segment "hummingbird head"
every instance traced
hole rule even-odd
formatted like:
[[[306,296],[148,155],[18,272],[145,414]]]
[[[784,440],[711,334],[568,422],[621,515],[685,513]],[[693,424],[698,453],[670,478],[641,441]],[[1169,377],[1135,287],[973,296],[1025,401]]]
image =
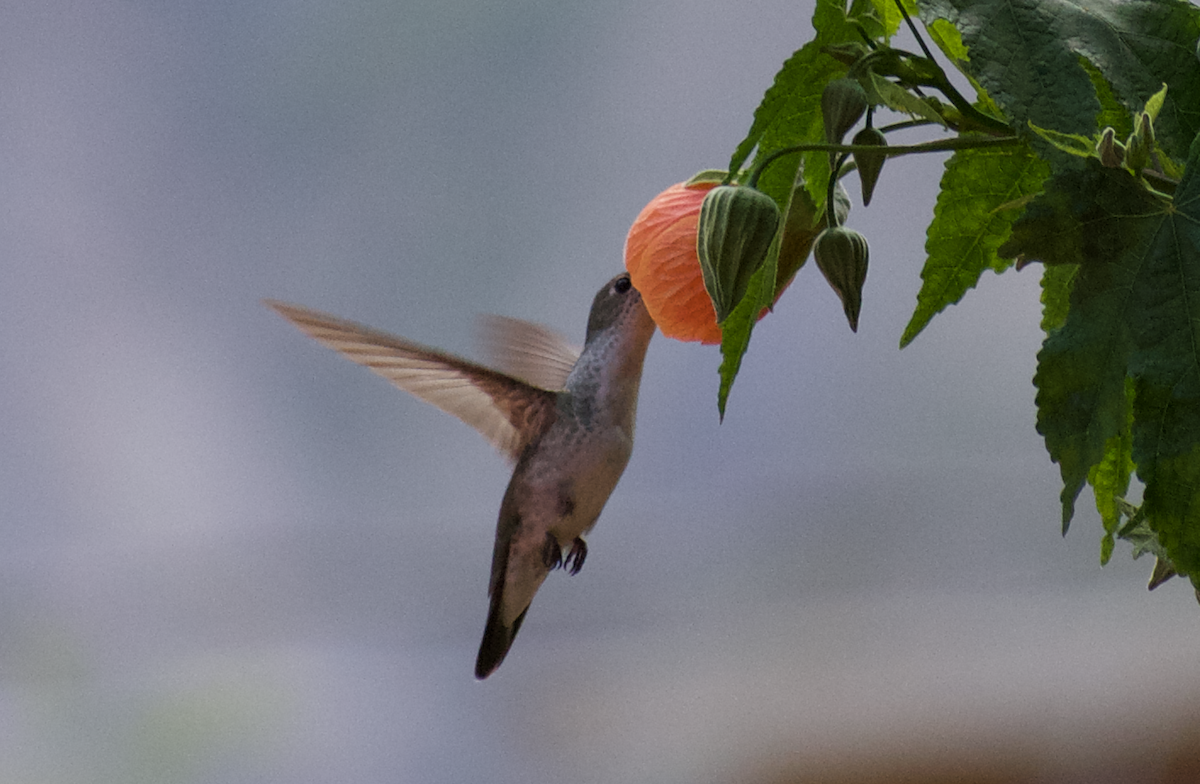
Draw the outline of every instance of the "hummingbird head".
[[[584,427],[614,426],[623,429],[632,440],[638,390],[645,356],[656,326],[643,302],[641,294],[633,287],[628,273],[623,273],[610,280],[596,295],[589,315],[585,347],[565,383],[576,421]]]
[[[631,333],[648,340],[656,327],[642,300],[641,294],[633,287],[629,274],[625,271],[605,284],[595,296],[588,319],[586,343],[592,343],[595,337],[616,327],[620,332]]]

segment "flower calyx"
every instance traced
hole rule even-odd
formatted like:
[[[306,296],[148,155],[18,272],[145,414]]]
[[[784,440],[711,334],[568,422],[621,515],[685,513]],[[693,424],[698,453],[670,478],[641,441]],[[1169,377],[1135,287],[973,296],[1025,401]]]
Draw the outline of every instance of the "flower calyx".
[[[867,239],[858,232],[843,226],[823,230],[815,241],[813,252],[816,263],[831,287],[842,301],[844,311],[852,331],[856,332],[861,308],[862,291],[867,272],[869,252]]]
[[[830,144],[840,144],[844,136],[861,118],[868,107],[868,97],[862,85],[855,79],[844,77],[830,82],[822,92],[821,105],[826,142]]]
[[[774,199],[753,187],[740,185],[721,185],[711,189],[704,198],[700,211],[696,247],[705,288],[711,298],[718,322],[723,322],[745,295],[751,277],[762,266],[779,227],[780,211]]]
[[[887,156],[883,153],[879,153],[864,151],[855,151],[853,155],[859,175],[862,193],[863,206],[869,205],[872,197],[874,188]],[[852,141],[854,146],[864,146],[887,147],[887,142],[884,133],[873,127],[866,127],[857,132]]]

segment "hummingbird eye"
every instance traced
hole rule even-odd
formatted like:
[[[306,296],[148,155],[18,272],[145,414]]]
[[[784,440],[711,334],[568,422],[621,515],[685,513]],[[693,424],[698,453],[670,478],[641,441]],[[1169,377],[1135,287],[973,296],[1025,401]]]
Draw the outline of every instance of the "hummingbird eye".
[[[629,291],[632,287],[630,278],[626,275],[618,278],[613,285],[616,293],[623,294]]]

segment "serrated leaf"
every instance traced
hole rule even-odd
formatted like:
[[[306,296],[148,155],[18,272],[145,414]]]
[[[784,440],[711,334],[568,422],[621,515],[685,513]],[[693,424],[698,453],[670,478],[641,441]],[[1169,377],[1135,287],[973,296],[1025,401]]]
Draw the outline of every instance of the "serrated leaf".
[[[1138,248],[1142,265],[1132,291],[1141,318],[1131,321],[1131,331],[1138,348],[1129,368],[1137,383],[1134,404],[1134,459],[1145,488],[1143,503],[1151,526],[1179,573],[1200,578],[1200,137],[1191,146],[1183,178],[1166,213],[1144,218],[1144,244]]]
[[[1037,134],[1056,148],[1066,153],[1079,157],[1093,157],[1096,153],[1095,140],[1081,135],[1062,133],[1054,130],[1042,128],[1030,122],[1030,128]]]
[[[1169,556],[1148,524],[1144,508],[1144,507],[1132,509],[1133,514],[1126,513],[1129,519],[1117,532],[1117,537],[1132,544],[1132,557],[1135,561],[1144,554],[1149,554],[1159,558],[1169,560]]]
[[[749,281],[745,295],[741,301],[721,324],[722,336],[721,348],[722,360],[719,370],[718,410],[720,419],[724,417],[728,398],[750,340],[759,313],[773,303],[779,255],[779,239],[778,234],[762,265]]]
[[[740,171],[756,147],[765,146],[767,134],[786,126],[792,126],[800,136],[812,141],[823,141],[823,125],[820,113],[820,97],[825,85],[834,78],[845,73],[845,67],[820,51],[824,44],[813,40],[793,54],[783,65],[756,110],[750,130],[732,155],[728,170],[732,172]],[[793,173],[800,162],[784,159],[774,168],[790,168]],[[759,187],[770,194],[761,181]]]
[[[1170,87],[1157,128],[1167,154],[1183,158],[1200,125],[1200,110],[1192,98],[1200,93],[1200,65],[1195,56],[1195,44],[1200,32],[1200,9],[1182,0],[1085,0],[916,0],[926,22],[944,18],[954,24],[970,54],[967,68],[1017,128],[1027,128],[1027,122],[1066,133],[1088,135],[1094,132],[1100,107],[1086,70],[1079,63],[1080,55],[1090,61],[1112,86],[1115,96],[1128,113],[1136,111],[1166,82]]]
[[[1133,130],[1130,112],[1118,102],[1107,79],[1085,58],[1080,57],[1078,61],[1087,74],[1093,86],[1100,108],[1096,122],[1097,128],[1113,127],[1118,137],[1122,139],[1126,138]]]
[[[807,261],[816,238],[824,225],[823,213],[819,211],[804,186],[803,170],[798,168],[791,196],[784,217],[777,263],[775,291],[780,291],[789,284],[797,272]],[[835,213],[839,224],[843,223],[848,215],[850,206],[845,190],[839,184],[835,192]]]
[[[821,93],[830,81],[845,75],[847,67],[821,51],[826,46],[848,43],[861,43],[861,37],[847,15],[844,0],[817,0],[812,19],[816,37],[786,60],[756,111],[750,131],[731,157],[729,171],[740,172],[751,153],[757,150],[755,161],[760,162],[778,150],[806,143],[824,142],[824,124],[820,109]],[[722,353],[718,406],[723,419],[727,399],[739,369],[759,312],[773,302],[779,257],[777,243],[768,254],[768,259],[751,280],[745,297],[722,324]],[[775,200],[785,214],[792,199],[793,185],[801,168],[812,211],[819,216],[825,210],[830,171],[829,155],[823,153],[782,156],[761,173],[756,186]],[[809,240],[805,240],[805,247],[791,246],[793,251],[786,261],[785,277],[793,273],[807,257]],[[868,0],[855,0],[854,10],[860,14],[872,10]]]
[[[1045,267],[1042,278],[1042,291],[1040,299],[1043,309],[1040,327],[1046,333],[1059,328],[1065,323],[1069,307],[1070,292],[1078,267],[1071,265],[1050,265]]]
[[[1168,90],[1168,85],[1164,83],[1161,89],[1147,100],[1143,110],[1150,118],[1152,122],[1156,120],[1164,104]]]
[[[921,274],[922,282],[916,309],[900,341],[901,347],[908,345],[936,314],[949,305],[957,303],[977,282],[985,269],[1001,272],[1013,263],[998,257],[995,251],[1006,238],[1017,213],[996,208],[1037,192],[1050,170],[1028,147],[999,149],[961,150],[947,160],[933,219],[927,233],[926,250],[928,257]]]
[[[888,41],[897,31],[903,19],[894,0],[852,0],[847,15],[849,19],[861,25],[866,36],[874,40]],[[916,13],[911,0],[905,0],[911,13]]]
[[[924,119],[932,123],[945,127],[945,122],[941,115],[925,100],[896,84],[873,72],[869,72],[872,88],[880,100],[887,106],[897,112]]]
[[[1001,255],[1020,253],[1052,263],[1079,264],[1065,323],[1049,334],[1041,352],[1036,376],[1039,430],[1063,475],[1064,525],[1069,521],[1075,497],[1090,469],[1104,458],[1106,444],[1125,425],[1126,375],[1134,381],[1132,456],[1144,488],[1144,507],[1149,525],[1181,574],[1200,575],[1200,139],[1191,149],[1184,177],[1170,203],[1142,186],[1129,172],[1087,161],[1085,169],[1058,174],[1013,227],[1012,239],[999,249]]]
[[[722,324],[722,359],[718,400],[719,412],[723,419],[727,399],[739,369],[757,319],[748,318],[750,313],[757,313],[773,303],[776,294],[789,284],[796,273],[810,255],[814,242],[824,225],[823,215],[817,211],[804,185],[803,170],[796,172],[796,180],[784,219],[782,230],[769,251],[764,267],[769,265],[775,268],[775,283],[768,291],[764,284],[767,278],[757,279],[753,276],[743,301]],[[844,222],[850,210],[850,201],[845,189],[840,184],[835,187],[835,212],[839,223]],[[765,303],[756,311],[746,302],[752,298],[751,291],[757,291],[759,301]]]
[[[1125,375],[1134,348],[1127,323],[1134,305],[1131,290],[1139,262],[1137,231],[1142,228],[1142,216],[1160,210],[1162,205],[1144,191],[1127,171],[1102,167],[1096,159],[1088,159],[1086,168],[1057,175],[1013,227],[1011,239],[997,251],[1004,257],[1018,253],[1053,264],[1080,264],[1072,286],[1068,311],[1062,327],[1050,331],[1038,356],[1038,368],[1034,381],[1037,387],[1038,427],[1052,459],[1059,464],[1064,486],[1061,496],[1064,534],[1073,515],[1075,500],[1092,467],[1103,459],[1107,442],[1121,431],[1126,422]]]
[[[1125,423],[1119,432],[1111,437],[1105,445],[1103,458],[1089,471],[1088,482],[1093,488],[1096,507],[1100,515],[1104,531],[1101,548],[1101,566],[1106,565],[1111,557],[1121,521],[1121,507],[1119,503],[1126,496],[1134,466],[1132,459],[1132,408],[1133,384],[1127,377],[1125,383]]]
[[[895,0],[871,0],[875,17],[879,20],[885,31],[885,41],[897,32],[903,19]],[[912,16],[918,15],[914,0],[903,0],[906,11]]]
[[[777,151],[795,145],[824,142],[824,127],[820,107],[821,94],[828,82],[845,75],[847,67],[821,51],[822,47],[846,43],[862,43],[857,29],[847,18],[844,2],[837,0],[816,0],[812,22],[817,35],[786,61],[757,109],[748,135],[738,146],[731,159],[729,171],[740,171],[756,147],[755,163]],[[786,208],[795,174],[803,160],[807,188],[818,209],[824,209],[830,168],[827,153],[807,153],[785,156],[772,164],[760,177],[756,187],[773,197],[782,210]]]
[[[967,49],[957,28],[946,19],[935,18],[926,20],[926,28],[931,38],[956,67],[965,72],[966,64],[969,58]]]

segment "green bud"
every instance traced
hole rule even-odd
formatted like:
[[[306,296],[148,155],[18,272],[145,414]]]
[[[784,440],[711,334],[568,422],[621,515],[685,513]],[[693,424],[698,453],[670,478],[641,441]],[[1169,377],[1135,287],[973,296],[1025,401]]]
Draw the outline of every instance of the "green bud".
[[[821,102],[826,142],[830,144],[840,144],[845,134],[856,124],[866,111],[868,104],[866,92],[858,81],[850,78],[842,78],[831,81],[825,88],[821,97]]]
[[[749,186],[718,186],[709,191],[702,202],[698,223],[697,250],[704,284],[715,309],[718,323],[723,322],[744,296],[751,277],[764,262],[780,221],[779,207],[771,197]]]
[[[1096,151],[1102,165],[1111,168],[1120,168],[1124,166],[1126,149],[1125,145],[1115,139],[1115,130],[1110,126],[1104,129],[1100,140],[1096,146]]]
[[[1137,121],[1137,126],[1126,142],[1126,165],[1137,174],[1149,164],[1154,144],[1153,126],[1148,113],[1142,112]]]
[[[1137,175],[1149,164],[1150,152],[1146,139],[1136,130],[1126,141],[1125,165]]]
[[[1143,111],[1140,115],[1138,123],[1139,129],[1141,133],[1149,142],[1152,148],[1156,140],[1153,128],[1153,119],[1148,112]]]
[[[818,267],[842,302],[844,311],[852,330],[856,332],[861,306],[862,289],[866,278],[869,252],[866,238],[858,232],[843,226],[824,230],[816,239],[813,252]]]
[[[816,239],[826,224],[826,211],[830,209],[830,205],[826,205],[824,210],[819,210],[807,189],[803,165],[797,171],[790,200],[784,214],[780,239],[775,290],[777,294],[789,285],[796,273],[807,261]],[[839,181],[835,186],[833,209],[836,225],[844,223],[848,217],[851,206],[849,195]]]
[[[863,206],[869,205],[876,183],[887,156],[881,153],[865,152],[855,152],[853,155],[859,175],[861,185]],[[884,134],[876,128],[869,127],[861,129],[853,138],[852,145],[887,147],[887,143]]]

